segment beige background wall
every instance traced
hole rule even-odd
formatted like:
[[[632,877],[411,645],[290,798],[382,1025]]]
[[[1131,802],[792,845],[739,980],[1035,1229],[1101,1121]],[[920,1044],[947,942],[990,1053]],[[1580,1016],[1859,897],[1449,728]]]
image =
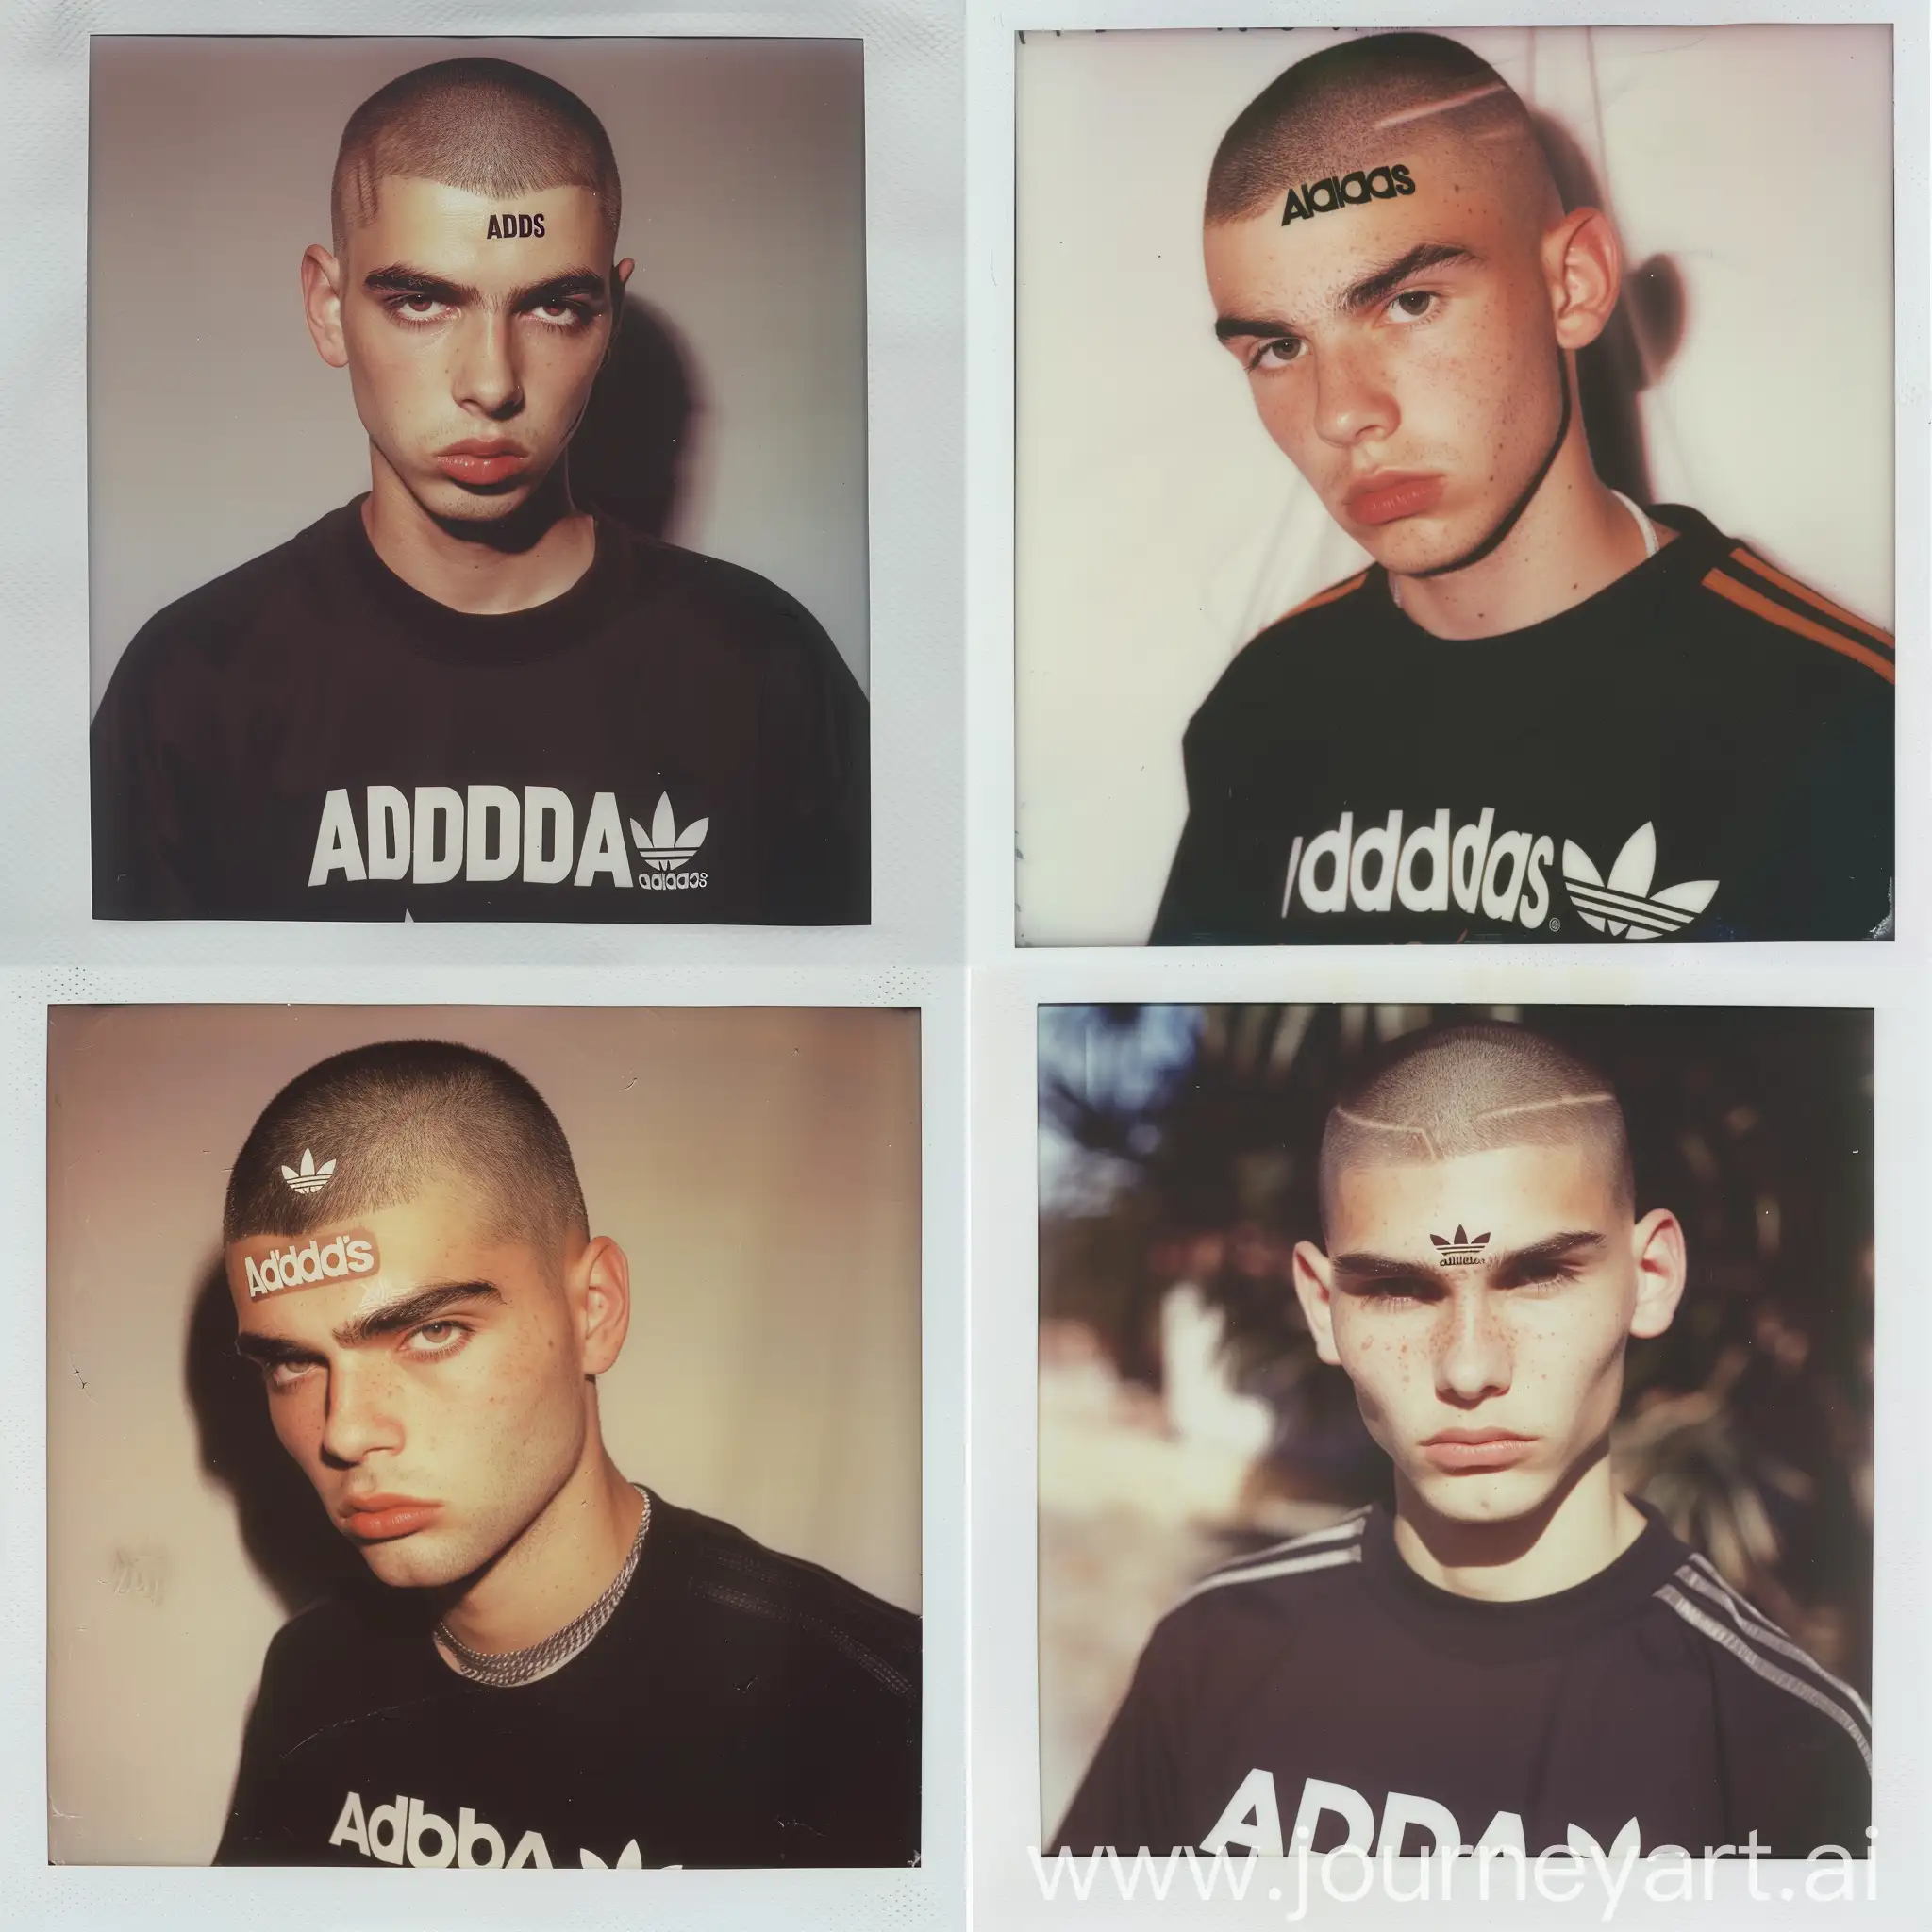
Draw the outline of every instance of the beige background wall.
[[[619,1239],[633,1261],[635,1311],[625,1356],[601,1386],[606,1438],[627,1474],[911,1608],[920,1602],[919,1015],[889,1010],[153,1007],[54,1008],[49,1047],[48,1558],[50,1856],[60,1862],[202,1863],[216,1844],[261,1655],[285,1607],[243,1549],[231,1491],[208,1474],[187,1377],[192,1310],[218,1251],[226,1169],[256,1114],[281,1083],[325,1054],[372,1040],[423,1035],[459,1040],[499,1054],[532,1079],[558,1115],[577,1158],[594,1229]]]
[[[697,395],[683,452],[672,540],[760,571],[812,610],[864,684],[867,678],[866,373],[862,50],[858,41],[262,39],[96,37],[91,87],[89,375],[92,696],[96,705],[118,657],[145,620],[175,598],[280,541],[369,486],[368,448],[342,373],[322,363],[303,325],[297,265],[308,242],[328,242],[328,184],[343,124],[362,99],[409,68],[465,53],[512,58],[568,85],[596,111],[611,137],[625,191],[619,254],[637,258],[631,286],[672,331]]]

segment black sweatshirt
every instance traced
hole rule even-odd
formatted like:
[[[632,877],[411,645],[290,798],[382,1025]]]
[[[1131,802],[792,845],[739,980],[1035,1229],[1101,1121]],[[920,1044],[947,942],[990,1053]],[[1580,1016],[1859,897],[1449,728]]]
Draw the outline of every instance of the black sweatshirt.
[[[607,1625],[586,1649],[552,1675],[515,1689],[491,1689],[457,1675],[436,1653],[427,1618],[410,1604],[325,1604],[292,1620],[270,1644],[217,1864],[542,1866],[901,1866],[918,1862],[920,1843],[920,1639],[918,1620],[820,1568],[770,1551],[726,1524],[653,1497],[652,1520],[638,1569]]]
[[[1541,624],[1485,639],[1439,640],[1403,615],[1379,567],[1343,580],[1261,633],[1235,659],[1189,725],[1184,745],[1190,812],[1153,934],[1154,943],[1860,939],[1890,919],[1893,843],[1892,649],[1889,635],[1812,591],[1681,506],[1654,512],[1677,539],[1583,603]]]
[[[166,608],[142,627],[118,665],[92,727],[95,917],[864,924],[869,910],[867,702],[829,639],[800,605],[753,573],[597,522],[593,565],[563,596],[516,614],[462,614],[419,593],[387,569],[367,541],[358,501]]]
[[[1800,1857],[1830,1843],[1862,1858],[1870,1816],[1869,1715],[1854,1690],[1823,1670],[1662,1526],[1652,1511],[1641,1538],[1599,1574],[1557,1594],[1523,1602],[1481,1603],[1428,1585],[1400,1558],[1389,1516],[1377,1509],[1224,1567],[1196,1587],[1158,1626],[1058,1835],[1071,1851],[1199,1848],[1241,1857],[1295,1852],[1300,1825],[1313,1832],[1305,1849],[1426,1854],[1443,1843],[1513,1845],[1530,1855],[1572,1843],[1573,1826],[1608,1853],[1634,1822],[1640,1856],[1669,1843],[1701,1857],[1710,1846],[1744,1847],[1754,1827],[1767,1856]]]

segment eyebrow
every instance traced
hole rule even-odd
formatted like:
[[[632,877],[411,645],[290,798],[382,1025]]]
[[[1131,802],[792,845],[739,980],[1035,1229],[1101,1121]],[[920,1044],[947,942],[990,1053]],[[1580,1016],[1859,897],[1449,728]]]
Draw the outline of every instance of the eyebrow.
[[[1354,315],[1378,305],[1410,277],[1427,269],[1450,264],[1474,264],[1481,260],[1475,252],[1459,243],[1423,242],[1348,286],[1332,306],[1338,312]],[[1223,316],[1215,322],[1215,336],[1224,342],[1245,337],[1268,337],[1296,334],[1296,325],[1279,318]]]
[[[1495,1283],[1506,1286],[1531,1275],[1534,1271],[1585,1253],[1600,1251],[1607,1243],[1599,1231],[1568,1229],[1519,1249],[1501,1251],[1477,1264]],[[1441,1264],[1378,1255],[1369,1252],[1353,1252],[1334,1257],[1332,1265],[1338,1274],[1355,1277],[1441,1282]]]
[[[453,306],[477,305],[482,299],[480,291],[401,263],[394,263],[371,271],[363,279],[363,288],[374,293],[391,293],[418,296]],[[510,291],[508,307],[541,306],[585,295],[603,297],[608,292],[605,276],[588,267],[571,270]]]
[[[401,1332],[425,1324],[458,1304],[481,1301],[503,1302],[500,1288],[485,1279],[428,1284],[411,1294],[356,1318],[333,1330],[333,1339],[339,1347],[354,1348],[381,1336]],[[262,1364],[315,1359],[315,1351],[285,1339],[242,1332],[236,1336],[237,1354]]]

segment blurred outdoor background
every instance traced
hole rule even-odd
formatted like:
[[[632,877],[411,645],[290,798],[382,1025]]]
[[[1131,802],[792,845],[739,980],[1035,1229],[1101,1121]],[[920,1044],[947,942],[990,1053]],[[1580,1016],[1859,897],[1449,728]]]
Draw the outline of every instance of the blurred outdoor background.
[[[1523,1020],[1600,1066],[1617,1088],[1629,1123],[1640,1210],[1669,1205],[1684,1223],[1691,1258],[1686,1301],[1666,1336],[1632,1344],[1613,1454],[1620,1477],[1831,1671],[1870,1689],[1873,1323],[1872,1015],[1864,1009],[1149,1005],[1041,1008],[1040,1665],[1042,1833],[1057,1826],[1154,1624],[1192,1579],[1245,1548],[1324,1524],[1391,1490],[1388,1462],[1362,1427],[1345,1376],[1319,1363],[1291,1287],[1290,1257],[1298,1239],[1320,1239],[1313,1181],[1322,1124],[1338,1091],[1379,1045],[1423,1026],[1474,1019]]]

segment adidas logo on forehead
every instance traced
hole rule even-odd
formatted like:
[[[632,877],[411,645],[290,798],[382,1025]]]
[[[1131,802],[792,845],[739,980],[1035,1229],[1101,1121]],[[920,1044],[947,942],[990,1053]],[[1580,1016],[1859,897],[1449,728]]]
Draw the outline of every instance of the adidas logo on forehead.
[[[1488,1231],[1473,1236],[1469,1235],[1463,1225],[1458,1223],[1452,1240],[1432,1233],[1429,1238],[1439,1254],[1439,1265],[1444,1267],[1467,1266],[1480,1260],[1491,1237]]]
[[[292,1168],[285,1164],[280,1167],[281,1175],[292,1191],[301,1195],[314,1194],[325,1188],[334,1174],[337,1162],[332,1158],[317,1166],[311,1150],[305,1148],[298,1167]]]

